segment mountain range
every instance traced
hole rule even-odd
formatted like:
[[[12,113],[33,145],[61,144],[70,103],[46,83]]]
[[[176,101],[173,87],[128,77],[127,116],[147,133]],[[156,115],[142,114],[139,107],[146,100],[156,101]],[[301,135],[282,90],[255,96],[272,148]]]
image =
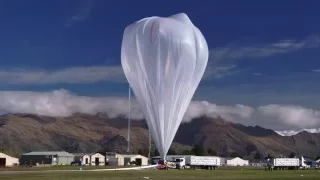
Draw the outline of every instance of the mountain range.
[[[288,130],[280,131],[276,131],[279,135],[286,136],[290,136],[295,135],[301,132],[305,131],[311,133],[320,133],[320,128],[311,128],[313,129],[309,129],[293,130]]]
[[[127,120],[124,116],[119,116],[115,118],[109,118],[107,114],[85,115],[87,114],[75,114],[69,117],[54,117],[42,116],[31,114],[6,114],[0,116],[0,148],[5,149],[9,154],[18,155],[30,151],[51,150],[64,150],[70,152],[86,152],[113,151],[121,153],[125,153],[127,148]],[[190,151],[195,145],[200,145],[206,150],[215,151],[218,155],[227,156],[234,154],[251,159],[256,158],[263,158],[269,154],[273,156],[288,156],[293,153],[299,155],[310,157],[314,157],[320,154],[320,134],[303,131],[291,136],[282,136],[278,133],[272,130],[257,126],[246,126],[230,122],[220,118],[199,117],[187,123],[182,123],[179,128],[171,147],[176,153],[182,153],[186,151]],[[147,123],[143,120],[132,120],[131,126],[130,153],[136,153],[147,150],[149,146]],[[152,151],[156,148],[152,142]]]

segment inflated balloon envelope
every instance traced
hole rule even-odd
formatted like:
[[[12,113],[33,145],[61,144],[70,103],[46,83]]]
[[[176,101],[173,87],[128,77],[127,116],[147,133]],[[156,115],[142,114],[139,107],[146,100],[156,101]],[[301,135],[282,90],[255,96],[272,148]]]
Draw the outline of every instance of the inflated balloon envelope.
[[[142,109],[153,139],[162,159],[164,159],[169,149],[185,113],[206,69],[209,54],[207,42],[198,28],[194,26],[188,16],[184,13],[180,13],[169,17],[159,17],[155,16],[142,19],[127,26],[124,32],[121,50],[121,61],[124,72],[136,98]]]

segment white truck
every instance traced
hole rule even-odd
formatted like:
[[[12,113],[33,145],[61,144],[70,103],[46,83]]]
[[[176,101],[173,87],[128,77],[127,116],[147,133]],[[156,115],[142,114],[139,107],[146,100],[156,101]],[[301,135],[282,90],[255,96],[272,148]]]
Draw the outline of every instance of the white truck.
[[[165,161],[171,162],[175,162],[177,158],[186,158],[191,156],[193,155],[167,155],[165,159]],[[151,164],[157,164],[161,158],[160,156],[154,156],[156,157],[152,157],[151,160]]]
[[[189,167],[193,169],[199,168],[200,169],[211,169],[211,170],[215,169],[220,166],[221,166],[221,158],[216,156],[186,156],[188,157],[184,157],[176,158],[175,163],[176,161],[176,168],[179,169],[184,169],[188,167]]]
[[[268,159],[267,161],[267,165],[269,169],[283,170],[286,169],[299,169],[303,168],[303,169],[307,168],[307,166],[303,157],[300,158],[302,159],[298,158],[276,158]]]
[[[167,155],[165,161],[170,162],[175,162],[176,166],[174,167],[177,169],[181,169],[190,168],[194,169],[198,168],[205,169],[215,169],[220,166],[221,166],[221,158],[216,156],[204,156],[186,155]],[[158,163],[161,159],[160,155],[155,157],[151,158],[151,164],[158,164]]]

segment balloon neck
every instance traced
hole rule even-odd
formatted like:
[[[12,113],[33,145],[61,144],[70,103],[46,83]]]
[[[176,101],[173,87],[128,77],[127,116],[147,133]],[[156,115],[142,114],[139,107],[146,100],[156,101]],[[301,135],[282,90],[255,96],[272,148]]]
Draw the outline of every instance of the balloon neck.
[[[162,160],[166,161],[166,156],[162,156],[161,158]]]

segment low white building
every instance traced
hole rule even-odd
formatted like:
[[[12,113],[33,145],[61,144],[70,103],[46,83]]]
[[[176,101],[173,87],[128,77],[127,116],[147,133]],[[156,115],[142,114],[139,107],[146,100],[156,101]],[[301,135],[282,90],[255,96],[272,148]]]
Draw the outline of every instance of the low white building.
[[[74,158],[75,156],[74,162],[80,162],[82,166],[83,165],[100,166],[104,166],[105,164],[105,156],[99,153],[74,153]]]
[[[112,152],[107,152],[105,158],[105,159],[107,165],[119,166],[123,165],[123,159],[120,157],[119,156],[120,154]]]
[[[135,165],[140,166],[144,166],[148,165],[148,158],[144,156],[140,155],[134,155],[120,154],[120,155],[123,159],[124,165],[128,165],[132,162],[136,163],[135,164]]]
[[[138,166],[144,166],[148,165],[148,158],[144,156],[136,154],[137,155],[131,154],[133,155],[124,154],[112,153],[108,152],[107,154],[106,152],[106,160],[107,164],[112,165],[122,166],[125,165],[129,165],[132,163],[133,163]]]
[[[105,164],[105,156],[99,153],[95,153],[93,154],[88,154],[90,155],[91,163],[92,166],[104,166]]]
[[[21,155],[20,160],[20,164],[24,165],[37,166],[56,165],[71,165],[71,164],[74,160],[74,155],[65,151],[34,151],[32,152],[26,153]]]
[[[90,155],[83,153],[73,153],[75,160],[74,158],[74,162],[80,162],[81,165],[90,165]]]
[[[249,161],[238,157],[231,157],[227,158],[221,158],[221,164],[227,166],[247,166],[249,165]]]
[[[0,153],[0,167],[10,167],[14,166],[19,165],[19,159],[14,157],[12,157],[3,153]]]

